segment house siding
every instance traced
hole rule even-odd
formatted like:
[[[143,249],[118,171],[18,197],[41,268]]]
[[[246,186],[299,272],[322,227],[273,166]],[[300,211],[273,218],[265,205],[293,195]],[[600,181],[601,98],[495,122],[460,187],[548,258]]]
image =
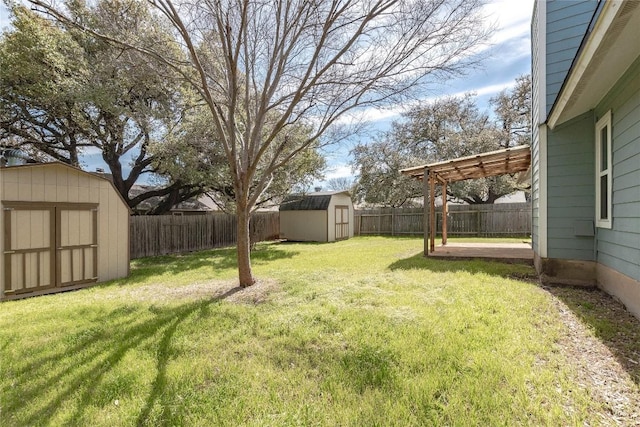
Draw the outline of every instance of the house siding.
[[[640,56],[595,109],[598,118],[611,109],[612,115],[612,201],[612,229],[597,228],[597,261],[633,279],[640,280]]]
[[[540,112],[540,99],[545,97],[544,92],[544,78],[540,75],[540,71],[544,64],[544,60],[541,56],[540,39],[543,35],[539,30],[544,21],[539,14],[544,14],[544,3],[535,2],[531,26],[532,54],[532,132],[531,155],[531,190],[532,212],[532,246],[535,253],[540,253],[540,237],[539,233],[540,221],[540,145],[539,124],[545,121]]]
[[[548,114],[561,88],[568,71],[579,48],[598,3],[592,0],[584,0],[580,1],[572,0],[554,0],[546,2],[546,113]]]
[[[589,261],[594,259],[594,237],[579,235],[575,228],[578,223],[593,223],[595,206],[594,137],[594,119],[591,111],[547,132],[547,149],[548,211],[548,240],[547,249],[549,258],[567,259]]]

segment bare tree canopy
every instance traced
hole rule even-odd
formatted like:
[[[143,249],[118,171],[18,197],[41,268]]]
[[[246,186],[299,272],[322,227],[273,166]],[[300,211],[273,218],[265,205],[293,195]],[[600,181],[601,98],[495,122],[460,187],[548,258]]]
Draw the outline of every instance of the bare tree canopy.
[[[417,92],[424,92],[433,81],[461,72],[477,61],[477,48],[486,41],[489,33],[480,13],[482,0],[231,0],[188,1],[148,0],[172,26],[176,36],[175,43],[189,56],[187,63],[170,56],[171,48],[140,42],[127,33],[120,36],[96,34],[106,40],[132,47],[163,61],[181,72],[208,105],[211,115],[211,124],[221,139],[233,185],[238,218],[238,259],[240,284],[245,287],[254,283],[249,256],[249,214],[273,178],[274,173],[316,140],[331,141],[335,134],[327,134],[346,114],[368,107],[392,105]],[[289,128],[296,124],[310,125],[313,130],[306,141],[297,141],[296,147],[290,148]],[[64,10],[51,1],[30,0],[41,10],[61,20],[71,21]]]

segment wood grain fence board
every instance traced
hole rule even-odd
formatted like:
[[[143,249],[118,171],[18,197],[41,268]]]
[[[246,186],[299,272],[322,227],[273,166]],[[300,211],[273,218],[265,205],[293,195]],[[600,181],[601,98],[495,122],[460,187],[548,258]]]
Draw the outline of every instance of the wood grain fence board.
[[[472,205],[449,205],[447,232],[450,236],[470,236],[489,237],[530,235],[531,231],[531,206],[527,203]],[[423,234],[424,221],[422,208],[380,208],[380,209],[355,210],[355,235],[418,235]],[[438,207],[436,211],[437,234],[442,235],[442,208]]]
[[[130,223],[130,250],[132,259],[142,257],[191,252],[234,245],[237,241],[236,226],[236,216],[226,214],[211,214],[209,215],[198,215],[132,216]],[[252,215],[251,230],[252,241],[256,242],[279,239],[279,212],[265,212]]]

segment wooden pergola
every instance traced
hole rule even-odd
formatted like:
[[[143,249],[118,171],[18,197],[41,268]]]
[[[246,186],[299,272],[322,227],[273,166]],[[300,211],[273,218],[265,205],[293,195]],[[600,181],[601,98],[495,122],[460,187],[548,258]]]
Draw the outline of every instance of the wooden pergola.
[[[401,173],[423,181],[424,206],[429,205],[429,220],[425,227],[425,255],[435,250],[436,221],[435,208],[435,191],[437,182],[442,186],[442,201],[443,205],[442,226],[442,244],[446,246],[447,238],[447,184],[470,179],[476,179],[528,171],[531,161],[531,154],[529,145],[515,147],[499,150],[466,157],[402,169]]]

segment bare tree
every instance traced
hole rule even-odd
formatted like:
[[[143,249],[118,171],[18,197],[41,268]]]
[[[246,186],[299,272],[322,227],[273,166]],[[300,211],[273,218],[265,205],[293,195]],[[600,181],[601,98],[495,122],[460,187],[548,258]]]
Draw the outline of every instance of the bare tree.
[[[327,184],[330,190],[335,191],[352,191],[354,186],[354,180],[350,177],[337,177],[328,179]]]
[[[250,213],[278,170],[337,125],[339,119],[368,107],[392,105],[412,93],[424,93],[429,83],[462,72],[479,60],[477,48],[486,41],[491,31],[485,26],[480,11],[483,0],[234,0],[182,1],[149,0],[159,13],[165,17],[177,35],[176,42],[189,56],[187,64],[171,57],[166,46],[137,43],[135,38],[94,34],[106,40],[135,48],[165,62],[181,72],[207,104],[211,114],[211,124],[220,136],[231,175],[238,219],[238,264],[240,286],[251,286],[254,282],[250,261],[249,222]],[[310,125],[314,130],[306,141],[299,142],[292,150],[287,133],[294,124]],[[30,0],[35,6],[58,19],[72,23],[65,12],[52,1]]]

